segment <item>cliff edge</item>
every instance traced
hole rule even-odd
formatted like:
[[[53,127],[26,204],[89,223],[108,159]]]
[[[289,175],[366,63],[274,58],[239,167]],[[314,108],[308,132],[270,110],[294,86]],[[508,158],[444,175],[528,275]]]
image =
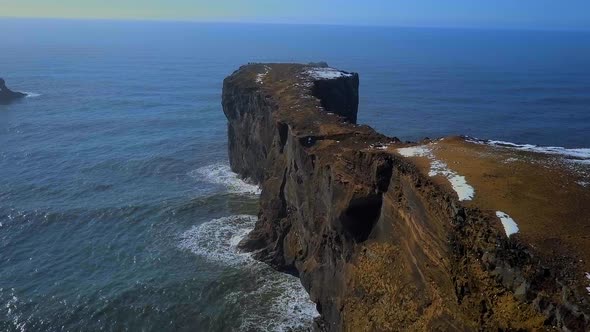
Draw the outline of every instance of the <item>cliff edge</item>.
[[[498,158],[484,159],[486,155],[502,155],[492,146],[459,138],[405,145],[396,138],[381,135],[368,126],[357,125],[359,75],[323,66],[292,64],[252,64],[242,67],[224,80],[222,102],[228,125],[229,158],[233,171],[261,185],[259,219],[254,230],[241,244],[244,249],[254,252],[255,257],[282,271],[299,276],[321,315],[316,321],[315,329],[332,331],[457,330],[544,330],[585,331],[590,329],[590,309],[588,261],[588,239],[580,230],[589,231],[590,197],[580,178],[568,185],[571,190],[559,197],[560,209],[571,209],[562,215],[545,206],[554,194],[541,185],[534,186],[531,195],[517,195],[506,182],[525,183]],[[523,156],[520,172],[531,180],[526,158],[530,152],[518,151],[504,159]],[[549,231],[564,220],[573,226],[556,235],[535,231],[540,227]],[[539,222],[544,210],[557,213]],[[528,209],[535,209],[537,203],[541,210],[528,218]],[[535,166],[537,176],[544,176],[542,169]],[[574,176],[564,171],[564,178]],[[567,202],[575,195],[575,203]]]

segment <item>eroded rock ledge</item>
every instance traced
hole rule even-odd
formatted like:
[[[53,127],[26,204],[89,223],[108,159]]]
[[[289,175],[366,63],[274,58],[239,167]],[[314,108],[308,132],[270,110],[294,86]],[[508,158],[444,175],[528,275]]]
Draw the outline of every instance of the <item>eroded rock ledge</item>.
[[[321,315],[316,321],[315,329],[332,331],[399,330],[560,330],[583,331],[589,329],[589,298],[584,285],[582,257],[557,251],[549,253],[539,249],[519,235],[507,237],[494,210],[481,208],[476,202],[461,202],[452,188],[429,176],[417,159],[403,157],[396,149],[408,146],[397,139],[381,135],[369,127],[356,125],[359,78],[357,74],[311,65],[287,64],[250,64],[241,68],[224,80],[222,108],[228,119],[229,156],[232,170],[258,183],[262,188],[259,217],[255,230],[242,243],[243,248],[254,252],[256,257],[278,269],[299,276]]]

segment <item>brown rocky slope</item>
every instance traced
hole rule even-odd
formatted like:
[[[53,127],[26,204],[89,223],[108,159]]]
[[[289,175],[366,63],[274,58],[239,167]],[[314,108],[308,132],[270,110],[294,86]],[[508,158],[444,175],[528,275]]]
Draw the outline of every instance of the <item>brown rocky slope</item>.
[[[589,298],[579,274],[584,270],[576,256],[559,251],[549,254],[516,236],[507,236],[494,212],[473,202],[461,202],[451,187],[428,175],[420,158],[406,158],[396,150],[408,146],[397,139],[381,135],[369,127],[356,125],[359,78],[357,74],[311,65],[287,64],[251,64],[242,67],[224,80],[222,103],[228,122],[229,157],[232,170],[262,186],[259,219],[253,232],[242,243],[242,247],[255,253],[256,257],[278,269],[299,276],[321,315],[316,321],[316,330],[340,331],[461,330],[588,330],[590,326]]]

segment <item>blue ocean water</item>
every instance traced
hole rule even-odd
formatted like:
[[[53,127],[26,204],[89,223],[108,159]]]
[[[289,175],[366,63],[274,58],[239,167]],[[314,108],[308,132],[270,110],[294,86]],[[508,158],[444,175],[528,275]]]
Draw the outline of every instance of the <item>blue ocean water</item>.
[[[143,330],[147,331],[176,330],[306,330],[316,312],[296,278],[275,272],[236,250],[236,243],[253,225],[257,211],[257,188],[240,181],[227,167],[226,121],[220,108],[222,79],[246,62],[297,62],[326,61],[334,67],[361,73],[361,100],[359,120],[386,134],[410,140],[456,134],[523,143],[571,147],[590,147],[590,32],[571,32],[277,25],[215,24],[152,22],[25,20],[4,19],[0,21],[0,74],[14,90],[33,92],[38,96],[0,107],[0,331],[9,330]]]

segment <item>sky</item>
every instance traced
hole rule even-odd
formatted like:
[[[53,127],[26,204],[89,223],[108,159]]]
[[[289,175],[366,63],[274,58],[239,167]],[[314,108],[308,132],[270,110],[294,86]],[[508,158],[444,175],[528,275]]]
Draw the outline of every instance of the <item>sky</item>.
[[[11,17],[74,18],[79,19],[95,18],[104,19],[144,19],[196,21],[321,24],[366,25],[447,27],[552,29],[590,29],[590,0],[389,0],[193,0],[0,0],[0,17]]]

